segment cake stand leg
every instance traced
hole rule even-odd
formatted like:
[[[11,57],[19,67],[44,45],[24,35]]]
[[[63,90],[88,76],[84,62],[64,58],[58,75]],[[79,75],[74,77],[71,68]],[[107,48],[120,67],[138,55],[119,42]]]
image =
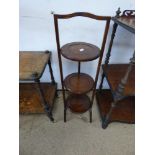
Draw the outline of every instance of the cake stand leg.
[[[92,109],[89,110],[90,119],[90,123],[92,123]]]
[[[67,110],[66,105],[65,103],[64,112],[64,122],[66,122],[66,114]]]

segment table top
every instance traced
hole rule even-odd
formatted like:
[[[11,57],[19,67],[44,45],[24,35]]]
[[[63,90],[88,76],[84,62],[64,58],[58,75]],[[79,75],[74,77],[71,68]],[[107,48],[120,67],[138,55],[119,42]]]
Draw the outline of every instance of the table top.
[[[133,16],[130,17],[126,16],[121,16],[119,17],[112,17],[112,19],[113,21],[127,30],[133,33],[135,33],[135,17]]]
[[[99,57],[100,55],[100,49],[96,46],[92,44],[83,42],[74,42],[66,44],[61,48],[61,53],[65,58],[75,61],[90,61],[95,59]]]
[[[47,65],[49,58],[50,60],[51,52],[46,52],[38,51],[36,52],[32,51],[34,52],[28,51],[20,51],[19,54],[19,80],[32,80],[39,79],[42,75],[46,66],[46,63]]]

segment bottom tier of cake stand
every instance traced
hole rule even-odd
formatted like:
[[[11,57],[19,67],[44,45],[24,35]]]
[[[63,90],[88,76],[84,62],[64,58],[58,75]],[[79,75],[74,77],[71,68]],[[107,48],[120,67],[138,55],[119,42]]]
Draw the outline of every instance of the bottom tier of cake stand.
[[[69,95],[66,101],[67,105],[67,106],[72,112],[77,113],[83,113],[89,110],[89,109],[91,105],[90,98],[86,95],[82,94],[84,95],[80,95],[73,94]]]

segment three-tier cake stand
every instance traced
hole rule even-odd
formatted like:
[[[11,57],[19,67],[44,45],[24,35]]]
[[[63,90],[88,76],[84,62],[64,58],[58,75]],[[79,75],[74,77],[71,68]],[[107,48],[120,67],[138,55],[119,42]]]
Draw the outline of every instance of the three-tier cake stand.
[[[97,16],[89,13],[77,12],[79,13],[75,13],[66,15],[62,15],[54,14],[55,29],[58,53],[60,71],[62,88],[64,105],[64,122],[66,122],[66,115],[67,109],[70,109],[72,112],[77,113],[83,113],[87,111],[89,111],[90,115],[90,122],[92,122],[92,106],[94,98],[96,91],[96,86],[98,78],[101,63],[103,55],[103,53],[106,41],[108,30],[109,29],[110,17],[104,16]],[[106,21],[105,30],[101,49],[94,45],[89,43],[83,42],[74,42],[66,44],[60,48],[59,35],[58,23],[58,19],[66,19],[71,18],[76,16],[82,16],[92,18],[98,20],[102,20]],[[95,79],[93,79],[90,75],[81,72],[81,63],[91,61],[96,59],[99,58]],[[61,55],[67,59],[68,59],[78,64],[77,71],[68,75],[67,77],[63,78],[63,71]],[[87,95],[91,90],[92,92],[92,96],[91,98]]]

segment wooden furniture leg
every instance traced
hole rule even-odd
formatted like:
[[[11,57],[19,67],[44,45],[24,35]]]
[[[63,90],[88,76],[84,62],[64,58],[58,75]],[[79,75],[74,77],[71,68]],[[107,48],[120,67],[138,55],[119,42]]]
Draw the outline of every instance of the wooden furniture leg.
[[[100,87],[99,85],[99,91],[101,91],[103,83],[104,77],[105,77],[104,70],[101,77]]]
[[[117,101],[115,101],[111,103],[111,107],[108,113],[104,118],[103,116],[102,123],[102,128],[104,129],[108,126],[110,117],[111,114],[116,105]]]
[[[105,64],[104,64],[105,66],[106,68],[109,63],[109,60],[111,55],[111,51],[113,43],[113,42],[115,35],[118,25],[119,24],[114,23],[113,26],[112,35],[111,33],[111,38],[109,46],[108,51],[106,55]],[[103,81],[105,76],[104,71],[103,71],[100,84],[99,89],[101,92]]]
[[[51,83],[53,84],[57,84],[55,81],[53,74],[53,71],[51,65],[51,60],[49,59],[48,63],[50,75],[51,77]],[[58,94],[56,90],[56,95],[55,93],[56,97],[58,97]]]
[[[51,61],[49,59],[48,63],[50,74],[51,78],[51,82],[54,84],[56,84],[53,74],[53,71],[51,65]]]
[[[90,119],[90,124],[92,121],[92,107],[89,111]]]
[[[42,102],[42,104],[47,115],[50,119],[53,123],[54,122],[54,118],[53,117],[49,106],[46,101],[44,94],[44,93],[41,87],[40,80],[39,79],[34,81],[37,83],[38,87],[38,91],[40,94]]]
[[[128,78],[133,66],[135,63],[135,51],[133,55],[133,56],[130,60],[130,64],[127,70],[125,75],[122,79],[116,90],[114,94],[114,100],[117,101],[121,99],[122,98],[125,87],[128,80]]]
[[[92,107],[92,106],[96,92],[96,87],[98,79],[99,71],[100,71],[100,67],[102,62],[103,52],[102,52],[99,59],[97,69],[95,80],[94,87],[91,100],[91,109]],[[102,48],[101,46],[101,51],[104,51],[105,46],[106,42],[106,37],[107,39],[108,31],[110,22],[109,20],[106,24],[105,28],[105,32],[103,37]],[[90,122],[92,122],[91,120]]]
[[[115,35],[118,25],[119,24],[115,23],[113,25],[112,35],[111,33],[111,38],[109,46],[108,51],[106,55],[105,64],[106,66],[109,62],[109,60],[111,55],[111,51],[113,43],[113,42]]]
[[[68,121],[67,120],[66,117],[67,113],[67,109],[66,100],[64,103],[64,122]]]

